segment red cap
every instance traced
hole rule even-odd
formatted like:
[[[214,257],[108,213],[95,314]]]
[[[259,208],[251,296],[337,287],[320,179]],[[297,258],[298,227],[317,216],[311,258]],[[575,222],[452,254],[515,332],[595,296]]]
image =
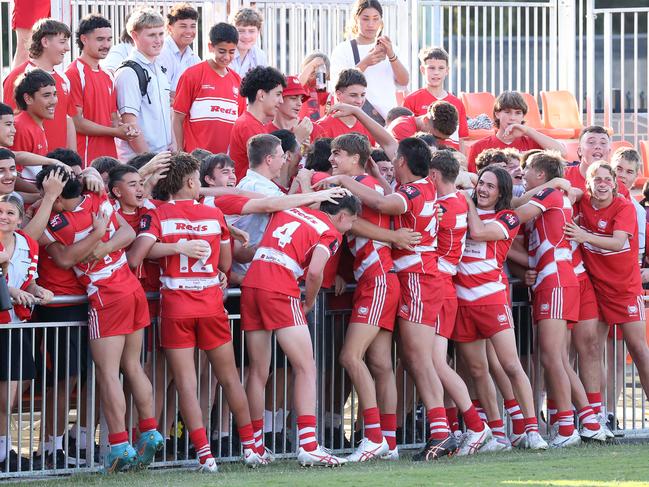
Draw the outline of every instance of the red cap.
[[[307,91],[302,85],[299,80],[296,76],[287,76],[286,78],[287,86],[283,90],[282,96],[295,96],[302,95],[302,103],[309,99],[310,95]]]

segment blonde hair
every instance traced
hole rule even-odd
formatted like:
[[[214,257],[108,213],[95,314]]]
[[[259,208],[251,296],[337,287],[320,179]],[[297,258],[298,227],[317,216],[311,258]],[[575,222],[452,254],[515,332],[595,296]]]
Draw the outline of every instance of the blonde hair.
[[[137,9],[131,13],[126,26],[126,30],[130,34],[133,32],[139,32],[144,29],[147,28],[163,27],[165,23],[161,14],[155,10],[142,8],[143,9]]]
[[[619,147],[613,154],[611,158],[611,162],[621,160],[634,164],[635,172],[640,173],[641,163],[641,157],[637,150],[633,148],[627,147]]]
[[[24,208],[23,204],[18,197],[12,194],[4,194],[0,196],[0,203],[8,203],[13,205],[17,208],[21,222],[24,218]]]
[[[231,18],[231,23],[236,27],[237,25],[244,26],[254,26],[261,30],[263,23],[263,17],[260,12],[252,8],[240,8]]]
[[[607,171],[612,177],[615,184],[615,187],[613,191],[613,196],[617,195],[617,179],[615,171],[612,167],[608,162],[603,160],[599,160],[592,163],[588,168],[586,173],[587,187],[590,193],[590,189],[587,184],[593,179],[595,174],[599,169],[603,169]]]

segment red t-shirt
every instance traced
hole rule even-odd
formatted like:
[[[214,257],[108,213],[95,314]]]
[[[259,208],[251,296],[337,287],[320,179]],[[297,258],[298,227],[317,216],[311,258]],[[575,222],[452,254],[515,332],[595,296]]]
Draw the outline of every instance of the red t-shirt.
[[[85,285],[90,304],[95,308],[99,308],[120,300],[140,285],[139,281],[129,269],[124,250],[120,249],[107,255],[102,260],[75,264],[74,270],[80,282]],[[101,211],[110,215],[110,222],[102,241],[106,242],[111,238],[118,227],[118,223],[113,206],[106,196],[100,196],[94,193],[85,193],[77,207],[73,210],[56,214],[51,218],[43,235],[51,242],[57,241],[66,246],[71,245],[85,238],[93,229],[93,215]]]
[[[573,211],[572,206],[568,198],[562,191],[551,188],[546,188],[533,196],[529,203],[542,211],[541,215],[527,222],[526,227],[530,268],[534,269],[538,274],[532,290],[577,286],[578,284],[572,261],[572,255],[571,242],[565,237],[564,228],[567,223],[572,222]]]
[[[329,137],[334,138],[338,136],[352,132],[356,132],[364,135],[368,137],[371,146],[375,146],[376,142],[367,129],[355,118],[355,124],[351,127],[347,126],[341,119],[328,115],[317,121],[314,126],[314,131],[316,134],[312,134],[312,139],[323,137]]]
[[[226,153],[230,142],[230,134],[237,119],[246,109],[246,99],[239,94],[241,79],[236,72],[228,68],[225,76],[218,75],[207,60],[189,68],[181,75],[176,89],[173,110],[186,116],[183,123],[184,141],[183,151],[190,152],[198,147],[214,153]]]
[[[215,315],[217,307],[223,307],[222,302],[218,267],[221,245],[230,245],[230,234],[221,211],[217,208],[210,207],[193,200],[172,200],[151,211],[142,219],[138,238],[152,238],[162,243],[176,243],[182,240],[204,240],[210,245],[211,254],[203,260],[194,259],[181,254],[176,254],[159,259],[161,274],[161,293],[160,308],[161,316],[180,318]]]
[[[465,107],[460,99],[449,93],[443,98],[437,98],[424,88],[410,94],[404,99],[403,106],[413,112],[414,116],[418,116],[427,114],[428,109],[431,104],[437,101],[444,101],[454,105],[458,112],[458,130],[449,138],[454,142],[459,142],[459,138],[468,137],[468,127]]]
[[[590,195],[586,192],[578,203],[579,213],[579,225],[592,234],[610,237],[617,230],[627,233],[628,237],[624,247],[618,251],[607,250],[588,243],[581,245],[584,262],[596,292],[601,293],[612,300],[617,296],[642,294],[642,284],[638,262],[638,241],[637,234],[638,230],[637,215],[633,204],[621,196],[616,196],[607,208],[596,209],[591,202]]]
[[[216,197],[205,197],[202,202],[206,205],[220,209],[224,215],[228,216],[235,215],[242,215],[243,209],[247,202],[251,199],[240,195],[223,195]]]
[[[249,287],[279,293],[287,296],[300,297],[298,282],[308,267],[315,247],[320,247],[326,250],[330,258],[338,249],[343,236],[332,226],[328,214],[303,207],[277,212],[272,215],[247,273],[242,283],[242,287]]]
[[[23,151],[45,156],[48,152],[48,142],[44,129],[26,112],[20,112],[15,118],[15,124],[16,132],[13,145],[9,148],[13,151]],[[36,175],[42,168],[42,166],[17,166],[18,171],[22,178],[28,182],[35,183],[36,179]]]
[[[542,149],[542,147],[532,139],[529,137],[524,135],[515,139],[511,144],[507,144],[501,140],[494,134],[494,135],[481,139],[471,146],[468,158],[468,171],[475,173],[477,172],[476,163],[476,159],[485,149],[497,149],[514,148],[522,152],[534,149]]]
[[[113,122],[113,116],[117,111],[116,91],[114,89],[112,76],[100,67],[95,70],[80,59],[76,59],[68,68],[66,72],[71,84],[71,104],[76,114],[78,108],[82,109],[83,117],[99,125],[110,127]],[[117,157],[115,139],[109,136],[89,136],[77,132],[77,151],[84,162],[84,167],[88,167],[94,159],[101,156]]]
[[[247,109],[235,122],[230,135],[229,155],[234,162],[236,179],[239,181],[245,176],[249,167],[249,163],[247,153],[247,143],[249,139],[255,135],[260,134],[267,133],[267,130],[263,123],[256,118]]]
[[[468,234],[463,255],[457,269],[457,273],[454,280],[459,305],[485,305],[508,304],[507,282],[504,281],[503,265],[510,247],[519,230],[520,220],[513,210],[506,209],[499,212],[482,210],[478,209],[479,218],[485,223],[493,222],[499,226],[503,233],[504,239],[492,241],[474,241]]]
[[[43,120],[43,124],[48,143],[48,147],[52,149],[67,147],[67,116],[71,117],[76,114],[76,110],[70,101],[70,82],[67,76],[56,71],[48,72],[55,80],[58,100],[55,108],[54,119],[51,120],[47,119]],[[16,110],[17,108],[14,96],[14,89],[17,78],[23,74],[39,68],[30,61],[26,61],[10,72],[5,79],[3,83],[4,95],[4,102]]]
[[[438,219],[438,207],[436,203],[436,189],[434,183],[428,178],[423,178],[416,181],[399,186],[395,192],[403,201],[405,212],[393,218],[394,229],[408,228],[423,235],[421,241],[413,250],[405,249],[392,249],[392,255],[394,262],[394,267],[397,272],[438,275],[437,255],[435,251],[435,244],[437,235]]]
[[[56,265],[54,261],[47,251],[48,246],[40,246],[38,268],[38,276],[37,283],[41,286],[51,291],[57,296],[86,295],[85,287],[80,283],[72,269],[64,269]],[[66,305],[54,305],[50,304],[49,306],[68,306]],[[55,216],[52,213],[51,217]]]

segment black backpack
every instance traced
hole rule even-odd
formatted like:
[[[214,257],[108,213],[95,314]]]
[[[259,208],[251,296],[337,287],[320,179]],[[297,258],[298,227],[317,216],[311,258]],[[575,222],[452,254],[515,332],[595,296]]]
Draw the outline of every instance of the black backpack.
[[[125,60],[119,65],[117,69],[120,69],[126,67],[130,68],[134,70],[137,76],[140,88],[141,96],[147,98],[149,104],[151,104],[150,98],[148,94],[148,85],[151,79],[151,78],[147,70],[143,68],[140,64],[133,60]]]

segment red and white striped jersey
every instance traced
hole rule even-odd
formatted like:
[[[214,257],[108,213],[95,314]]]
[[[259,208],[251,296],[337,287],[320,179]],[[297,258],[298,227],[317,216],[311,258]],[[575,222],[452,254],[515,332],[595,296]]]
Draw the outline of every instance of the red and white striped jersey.
[[[79,280],[86,288],[91,304],[96,307],[108,305],[133,292],[134,286],[140,285],[128,266],[124,250],[120,249],[110,253],[101,260],[75,264],[74,270]],[[69,246],[86,238],[93,230],[93,215],[99,212],[104,212],[111,217],[106,233],[102,239],[105,243],[111,238],[119,226],[113,206],[106,195],[100,196],[94,193],[84,193],[79,204],[74,210],[61,212],[52,216],[44,233],[45,237],[51,242],[57,241],[65,246]]]
[[[357,282],[364,276],[366,278],[372,278],[385,274],[391,270],[393,265],[390,245],[383,242],[349,234],[347,238],[350,250],[354,256],[354,265],[353,263],[354,276]],[[360,217],[375,225],[388,230],[390,229],[390,216],[382,214],[366,205],[363,205]],[[376,179],[368,175],[361,175],[354,178],[358,182],[384,195],[383,189]]]
[[[618,251],[607,250],[588,243],[581,245],[585,266],[597,293],[605,293],[609,298],[628,293],[642,295],[642,285],[638,260],[637,216],[633,204],[622,196],[616,196],[608,207],[599,209],[593,207],[589,194],[585,193],[579,202],[579,223],[582,228],[595,235],[610,237],[617,230],[622,231],[628,234],[628,238],[622,249]]]
[[[454,281],[459,305],[477,305],[508,304],[507,287],[503,279],[503,265],[510,247],[519,230],[520,220],[513,210],[505,209],[497,213],[493,210],[487,211],[478,209],[478,213],[482,221],[486,224],[492,222],[499,226],[502,231],[504,240],[479,242],[471,239],[470,232],[467,238],[464,252],[460,261]]]
[[[572,261],[571,243],[566,237],[564,231],[565,225],[572,221],[572,204],[566,195],[558,189],[546,188],[535,194],[529,203],[542,211],[541,215],[527,222],[526,227],[529,257],[529,267],[537,272],[536,283],[532,286],[532,290],[573,286],[578,285]]]
[[[464,196],[459,191],[442,196],[437,199],[440,209],[439,226],[437,236],[437,243],[438,265],[440,271],[446,274],[455,275],[465,247],[467,228],[467,217],[468,205]]]
[[[402,228],[408,228],[422,234],[422,241],[415,247],[414,251],[405,249],[393,249],[392,254],[395,271],[400,272],[418,273],[436,275],[438,271],[436,244],[438,221],[438,207],[436,201],[436,189],[434,183],[428,178],[423,178],[413,182],[402,185],[396,189],[395,193],[403,200],[404,208],[404,213],[393,218],[395,230]]]
[[[192,258],[182,254],[175,254],[159,259],[160,266],[161,298],[161,315],[167,317],[186,317],[209,316],[215,313],[215,306],[222,306],[220,299],[219,261],[221,245],[230,245],[230,235],[222,213],[219,209],[207,206],[194,200],[172,200],[151,211],[142,218],[138,238],[152,238],[161,243],[174,243],[192,240],[202,240],[208,242],[210,249],[209,255],[201,260]]]
[[[242,287],[256,288],[296,297],[300,296],[298,281],[308,267],[315,247],[320,247],[327,251],[330,257],[338,250],[342,237],[332,224],[327,214],[317,210],[301,207],[277,212],[272,215],[247,273],[242,283]]]

